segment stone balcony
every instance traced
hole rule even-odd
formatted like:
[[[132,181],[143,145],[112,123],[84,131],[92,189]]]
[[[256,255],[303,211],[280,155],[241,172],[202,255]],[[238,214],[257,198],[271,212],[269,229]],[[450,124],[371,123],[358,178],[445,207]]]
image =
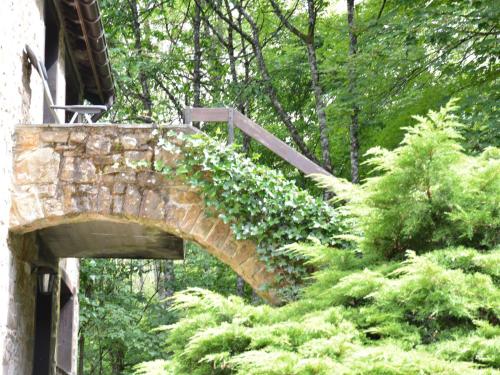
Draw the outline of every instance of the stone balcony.
[[[34,125],[18,126],[15,131],[14,170],[10,232],[19,234],[36,232],[40,248],[55,258],[78,257],[146,258],[182,259],[184,255],[184,241],[193,241],[228,265],[241,276],[262,296],[272,302],[277,302],[273,291],[264,291],[262,286],[272,284],[274,279],[256,253],[256,243],[236,239],[228,225],[219,219],[217,213],[206,209],[201,194],[173,173],[167,176],[156,173],[152,167],[155,161],[160,160],[174,168],[182,155],[172,154],[157,146],[159,132],[166,138],[169,130],[190,134],[198,131],[191,126],[161,127],[146,125],[71,124],[67,125]],[[129,161],[146,161],[150,167],[136,169],[130,167]],[[182,142],[172,136],[172,141],[182,146]]]

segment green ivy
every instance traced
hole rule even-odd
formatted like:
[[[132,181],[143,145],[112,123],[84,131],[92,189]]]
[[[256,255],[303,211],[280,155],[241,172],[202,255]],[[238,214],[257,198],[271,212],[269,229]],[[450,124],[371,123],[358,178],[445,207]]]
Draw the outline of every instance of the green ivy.
[[[206,205],[226,223],[230,223],[231,229],[238,240],[251,240],[256,243],[259,257],[266,264],[268,271],[276,273],[276,285],[288,287],[282,288],[285,299],[294,298],[301,282],[311,271],[304,263],[304,256],[291,254],[283,249],[284,245],[314,239],[322,244],[339,245],[334,237],[342,231],[343,224],[340,216],[332,206],[298,187],[295,182],[285,178],[281,172],[257,165],[240,153],[236,146],[227,146],[215,140],[200,134],[186,136],[186,135],[169,132],[166,138],[160,138],[158,144],[164,151],[183,155],[173,171],[161,161],[155,162],[155,169],[166,175],[175,174],[182,177],[187,183],[201,191]]]

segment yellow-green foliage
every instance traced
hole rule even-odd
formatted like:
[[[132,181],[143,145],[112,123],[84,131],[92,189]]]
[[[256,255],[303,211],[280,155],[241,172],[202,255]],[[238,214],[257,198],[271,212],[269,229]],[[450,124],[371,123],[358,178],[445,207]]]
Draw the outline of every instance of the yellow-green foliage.
[[[369,150],[369,159],[366,163],[371,166],[374,176],[369,178],[359,187],[338,179],[314,176],[321,184],[331,186],[337,194],[337,198],[349,201],[347,206],[355,222],[354,233],[359,236],[361,250],[374,256],[402,258],[407,249],[420,253],[442,247],[462,245],[482,249],[489,249],[496,246],[500,239],[500,149],[489,146],[480,156],[466,156],[458,142],[461,138],[460,131],[462,127],[452,112],[457,108],[451,102],[438,112],[431,111],[427,117],[416,117],[417,124],[408,129],[401,146],[392,151],[376,148]]]
[[[490,148],[478,157],[471,157],[464,154],[457,141],[461,138],[459,131],[461,127],[452,112],[456,108],[451,103],[439,112],[431,112],[427,118],[417,117],[418,123],[408,131],[400,147],[393,151],[377,149],[371,151],[372,157],[368,162],[381,175],[367,179],[362,188],[365,194],[361,207],[365,210],[359,221],[364,234],[361,246],[368,251],[372,250],[387,255],[401,255],[405,250],[410,249],[420,252],[448,245],[466,245],[481,248],[490,248],[498,244],[500,229],[499,209],[500,205],[500,154],[498,149]]]
[[[395,269],[378,265],[353,272],[333,283],[321,276],[332,270],[341,271],[346,264],[332,264],[317,273],[318,281],[307,289],[300,300],[280,308],[247,305],[237,297],[227,298],[205,290],[193,289],[178,294],[174,300],[174,308],[185,317],[168,328],[170,335],[168,343],[173,356],[171,360],[161,364],[175,369],[174,374],[414,374],[451,374],[496,373],[500,363],[498,316],[500,311],[498,286],[490,275],[472,267],[450,269],[443,265],[450,262],[455,252],[464,253],[464,249],[449,248],[439,251],[439,256],[409,254],[408,258]],[[461,259],[461,264],[471,264],[485,255],[475,250],[466,249],[470,263]],[[500,250],[493,250],[488,255],[488,263],[499,264]],[[329,249],[333,253],[346,251]]]
[[[401,147],[393,152],[380,151],[372,162],[381,172],[357,189],[358,197],[351,197],[349,218],[357,224],[351,236],[360,247],[353,246],[352,250],[330,248],[319,243],[299,244],[287,247],[286,251],[305,258],[316,271],[310,284],[304,288],[300,299],[280,308],[247,305],[238,297],[227,298],[205,290],[193,289],[176,294],[172,305],[184,318],[165,329],[169,331],[168,347],[170,360],[143,365],[142,369],[160,368],[163,373],[183,374],[292,375],[331,374],[443,374],[500,374],[500,293],[499,288],[500,248],[495,246],[498,240],[498,200],[499,194],[497,149],[475,158],[464,155],[457,144],[458,126],[446,107],[441,113],[433,113],[410,130]]]

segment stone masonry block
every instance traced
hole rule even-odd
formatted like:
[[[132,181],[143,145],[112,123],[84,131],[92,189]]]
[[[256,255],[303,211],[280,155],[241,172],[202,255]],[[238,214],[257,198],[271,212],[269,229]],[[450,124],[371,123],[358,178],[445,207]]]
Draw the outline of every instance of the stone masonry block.
[[[116,182],[127,183],[132,184],[130,183],[135,183],[136,179],[136,174],[134,171],[130,170],[125,170],[127,171],[120,172],[115,175],[114,180]]]
[[[155,156],[155,160],[162,160],[167,166],[174,167],[178,164],[178,160],[182,157],[182,155],[173,153],[162,149],[163,148],[155,148],[154,152]]]
[[[25,184],[44,183],[51,183],[57,181],[60,161],[60,155],[51,148],[46,147],[43,148],[22,152],[15,158],[14,169],[15,183],[19,185]]]
[[[15,216],[18,222],[22,224],[26,223],[30,223],[44,217],[42,202],[39,200],[37,188],[33,186],[26,191],[14,191],[13,193],[11,211],[13,216]]]
[[[96,182],[97,177],[96,168],[90,159],[77,159],[77,167],[73,173],[73,178],[74,182],[81,183],[91,183]]]
[[[223,223],[222,221],[218,220],[215,226],[208,236],[207,241],[213,246],[218,249],[222,249],[223,246],[227,238],[230,234],[230,229],[228,225]]]
[[[69,131],[67,130],[59,129],[57,130],[51,129],[47,130],[46,130],[41,133],[41,139],[43,142],[50,143],[67,143],[69,136]]]
[[[129,161],[134,162],[144,161],[151,162],[152,160],[153,155],[152,151],[126,151],[124,154],[125,159]]]
[[[71,181],[73,180],[73,176],[75,172],[75,158],[71,156],[67,156],[63,158],[62,164],[61,173],[59,177],[62,181]]]
[[[169,198],[172,201],[181,204],[197,204],[202,202],[202,200],[199,194],[192,190],[181,189],[177,189],[173,188],[174,189],[170,189]]]
[[[113,194],[123,194],[125,191],[126,187],[125,183],[121,182],[115,182],[113,186]]]
[[[161,196],[157,192],[149,190],[144,193],[144,195],[141,206],[140,212],[140,216],[151,219],[159,220],[164,217],[164,211],[165,203]]]
[[[50,184],[44,184],[38,185],[38,191],[40,198],[47,198],[55,196],[57,190],[57,186],[54,182]]]
[[[111,209],[112,197],[110,191],[110,189],[104,186],[101,186],[99,190],[97,201],[97,211],[104,214],[109,213]]]
[[[15,148],[17,152],[27,150],[33,150],[36,148],[40,147],[41,140],[40,137],[41,132],[38,128],[38,130],[29,129],[29,130],[25,129],[21,129],[16,132]]]
[[[64,214],[64,203],[62,198],[47,198],[43,200],[43,204],[44,216],[45,218],[59,216],[63,216]]]
[[[132,185],[128,185],[124,196],[123,213],[129,215],[138,216],[139,212],[141,200],[141,195],[139,191],[136,187]]]
[[[172,204],[168,204],[164,207],[165,215],[165,222],[170,225],[174,227],[181,228],[181,226],[184,221],[184,219],[186,215],[187,210],[185,207],[179,206]]]
[[[144,171],[137,173],[137,181],[140,186],[147,187],[153,187],[157,186],[160,182],[161,176],[158,175],[154,172]]]
[[[131,135],[125,135],[120,138],[120,143],[122,146],[124,150],[133,150],[137,149],[139,143],[136,137],[135,137]]]
[[[240,265],[246,261],[247,259],[255,254],[255,246],[252,242],[248,241],[240,241],[238,249],[231,260],[235,263],[234,264]]]
[[[202,215],[202,210],[200,206],[196,205],[192,205],[188,210],[180,226],[182,230],[188,232],[192,229],[196,222],[199,216]]]
[[[249,256],[244,262],[240,264],[241,270],[242,268],[243,276],[247,279],[253,279],[253,277],[261,268],[262,264],[258,259],[255,253],[254,255]]]
[[[229,233],[229,236],[225,242],[223,246],[222,251],[227,254],[228,254],[229,257],[234,257],[238,250],[239,245],[237,241],[232,237],[231,233]]]
[[[112,210],[114,214],[122,214],[123,212],[123,203],[124,201],[123,196],[119,195],[117,196],[113,196],[112,205]]]
[[[74,131],[70,133],[69,142],[72,143],[83,143],[87,137],[87,133],[86,132]]]
[[[86,150],[89,155],[104,155],[109,153],[111,149],[111,143],[110,139],[102,135],[98,134],[93,134],[89,136],[86,145]]]
[[[77,191],[80,193],[92,195],[97,195],[98,193],[98,186],[95,184],[80,184],[78,185],[77,186]]]
[[[203,212],[197,219],[195,224],[191,230],[190,233],[196,237],[203,239],[206,239],[209,235],[216,222],[216,219],[212,217],[207,217]]]

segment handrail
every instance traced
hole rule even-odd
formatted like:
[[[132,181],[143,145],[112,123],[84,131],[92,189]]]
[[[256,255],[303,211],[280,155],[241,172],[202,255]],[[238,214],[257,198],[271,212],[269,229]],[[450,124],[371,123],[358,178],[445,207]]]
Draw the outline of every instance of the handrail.
[[[193,122],[228,122],[228,137],[230,141],[234,138],[234,127],[236,127],[244,133],[264,146],[275,154],[307,175],[313,173],[330,175],[330,173],[288,145],[234,108],[212,108],[186,107],[184,110],[184,124],[190,124]]]

